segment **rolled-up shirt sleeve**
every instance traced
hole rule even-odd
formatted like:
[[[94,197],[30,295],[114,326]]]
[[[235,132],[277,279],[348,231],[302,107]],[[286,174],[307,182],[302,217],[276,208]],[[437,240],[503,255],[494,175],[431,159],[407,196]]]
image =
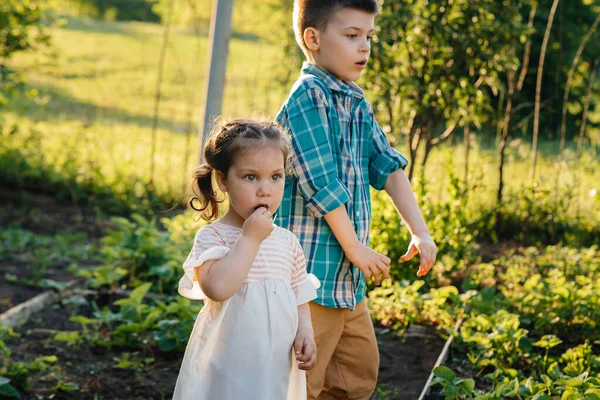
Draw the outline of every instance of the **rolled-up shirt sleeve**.
[[[291,131],[293,150],[291,164],[298,179],[298,190],[307,202],[306,206],[315,217],[319,218],[351,200],[348,190],[338,177],[334,158],[332,152],[327,114],[327,101],[324,93],[318,88],[307,88],[302,90],[288,106],[286,115],[281,123]]]
[[[384,132],[371,113],[373,136],[373,142],[371,154],[369,160],[369,181],[371,186],[378,190],[382,190],[390,174],[401,168],[405,169],[408,164],[408,159],[390,145]]]

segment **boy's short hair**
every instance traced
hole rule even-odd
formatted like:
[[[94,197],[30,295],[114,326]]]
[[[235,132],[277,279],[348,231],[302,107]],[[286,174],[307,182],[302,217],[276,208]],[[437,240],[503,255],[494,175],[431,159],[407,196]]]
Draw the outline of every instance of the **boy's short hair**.
[[[360,10],[375,15],[379,13],[379,5],[377,0],[295,0],[293,14],[293,27],[297,42],[307,57],[309,49],[304,42],[303,35],[305,30],[310,27],[320,30],[325,29],[328,21],[334,11],[345,7]]]

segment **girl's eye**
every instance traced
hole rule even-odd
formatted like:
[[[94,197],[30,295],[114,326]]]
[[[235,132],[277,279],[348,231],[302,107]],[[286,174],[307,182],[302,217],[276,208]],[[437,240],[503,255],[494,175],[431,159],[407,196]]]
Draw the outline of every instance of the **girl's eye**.
[[[357,35],[355,34],[349,34],[345,36],[349,37],[347,38],[353,39],[357,37]]]
[[[256,180],[256,176],[254,175],[247,175],[243,178],[251,182],[255,181]]]
[[[372,36],[367,36],[367,40],[370,41],[372,41]]]
[[[278,181],[282,178],[281,174],[276,174],[272,176],[272,180],[274,181]]]

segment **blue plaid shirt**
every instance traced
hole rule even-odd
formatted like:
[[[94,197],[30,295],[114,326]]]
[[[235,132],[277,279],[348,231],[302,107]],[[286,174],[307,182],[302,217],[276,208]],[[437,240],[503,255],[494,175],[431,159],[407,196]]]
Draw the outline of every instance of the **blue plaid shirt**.
[[[366,101],[360,88],[352,82],[341,82],[328,73],[314,65],[304,62],[300,76],[293,86],[288,98],[275,119],[291,133],[293,148],[291,160],[294,176],[286,177],[285,189],[277,223],[293,232],[298,237],[307,258],[307,268],[309,272],[315,274],[322,284],[314,301],[326,307],[354,309],[365,296],[364,274],[348,260],[343,250],[323,216],[344,204],[361,243],[368,244],[371,216],[370,185],[380,191],[390,174],[400,168],[405,168],[408,162],[406,158],[390,146],[384,133],[375,119],[370,104]]]

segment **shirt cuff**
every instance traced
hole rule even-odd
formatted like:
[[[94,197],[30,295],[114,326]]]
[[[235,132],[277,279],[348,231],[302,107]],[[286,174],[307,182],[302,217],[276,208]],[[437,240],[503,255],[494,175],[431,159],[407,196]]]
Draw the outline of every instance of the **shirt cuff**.
[[[183,265],[184,273],[183,277],[179,281],[178,293],[182,296],[192,300],[202,300],[206,298],[205,294],[201,290],[198,282],[194,280],[194,272],[195,268],[200,266],[207,261],[212,260],[217,260],[225,256],[230,249],[224,246],[217,246],[206,250],[197,257],[192,257],[185,261]]]
[[[344,204],[350,200],[350,195],[346,187],[341,182],[339,179],[335,179],[324,187],[318,190],[307,202],[306,206],[315,218],[320,218]]]
[[[390,174],[396,171],[400,168],[404,170],[408,164],[408,162],[405,157],[395,150],[392,149],[393,154],[385,153],[378,154],[370,160],[369,169],[369,182],[371,186],[377,190],[382,190]]]
[[[307,274],[306,280],[300,285],[292,289],[296,297],[297,305],[301,305],[315,299],[317,296],[316,288],[317,290],[321,285],[318,279],[315,275],[311,274]]]

